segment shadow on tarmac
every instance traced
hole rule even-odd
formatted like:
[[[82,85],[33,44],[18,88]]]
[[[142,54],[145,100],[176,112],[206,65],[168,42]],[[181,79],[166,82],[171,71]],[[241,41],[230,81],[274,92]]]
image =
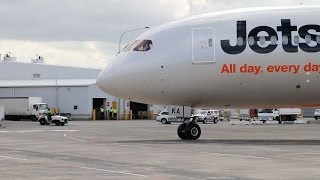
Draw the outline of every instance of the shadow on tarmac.
[[[121,143],[125,144],[130,143],[135,144],[179,144],[183,143],[198,144],[221,144],[240,145],[320,145],[320,139],[318,140],[302,140],[304,139],[299,140],[295,139],[277,140],[267,139],[269,140],[260,139],[256,139],[252,140],[248,139],[239,139],[235,140],[225,139],[218,139],[214,140],[195,140],[197,141],[189,140],[129,140],[117,141],[113,143]]]

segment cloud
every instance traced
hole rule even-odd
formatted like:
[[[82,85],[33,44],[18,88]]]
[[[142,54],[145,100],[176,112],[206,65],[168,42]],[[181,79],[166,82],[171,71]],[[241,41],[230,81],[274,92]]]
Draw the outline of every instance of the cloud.
[[[111,59],[114,57],[114,53],[107,50],[111,47],[115,45],[98,42],[92,41],[79,42],[69,41],[53,41],[47,42],[39,41],[37,42],[33,41],[9,40],[0,41],[0,49],[5,53],[12,52],[13,55],[18,57],[18,60],[22,62],[31,62],[31,58],[34,58],[36,54],[38,54],[44,57],[45,63],[50,64],[57,64],[61,65],[82,67],[95,68],[102,68],[108,63],[107,59]]]
[[[176,11],[184,0],[177,0],[173,1],[165,0],[152,1],[148,0],[123,1],[115,0],[102,1],[98,0],[92,0],[88,1],[82,0],[31,0],[17,1],[8,1],[0,2],[0,21],[2,25],[0,32],[2,38],[48,41],[113,41],[117,40],[118,36],[125,30],[140,27],[158,25],[175,17]]]
[[[47,63],[55,64],[101,68],[105,65],[114,57],[118,50],[118,43],[120,35],[125,31],[131,29],[148,26],[154,27],[169,21],[197,14],[227,9],[260,6],[296,5],[301,3],[310,5],[319,3],[318,0],[285,0],[281,1],[277,0],[260,1],[252,0],[226,0],[222,1],[218,0],[132,0],[109,0],[105,1],[97,0],[58,0],[54,1],[50,0],[0,0],[0,20],[1,24],[0,33],[0,45],[1,53],[14,52],[19,59],[27,61],[36,54],[41,54]],[[144,31],[127,34],[123,39],[122,48],[128,43]]]

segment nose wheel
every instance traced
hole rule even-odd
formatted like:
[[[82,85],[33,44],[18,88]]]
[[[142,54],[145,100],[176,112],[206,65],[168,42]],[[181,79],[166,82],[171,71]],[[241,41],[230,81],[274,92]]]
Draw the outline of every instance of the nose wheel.
[[[181,138],[183,140],[197,140],[201,135],[201,130],[200,126],[193,121],[192,121],[188,123],[184,123],[178,126],[177,133],[180,139]]]

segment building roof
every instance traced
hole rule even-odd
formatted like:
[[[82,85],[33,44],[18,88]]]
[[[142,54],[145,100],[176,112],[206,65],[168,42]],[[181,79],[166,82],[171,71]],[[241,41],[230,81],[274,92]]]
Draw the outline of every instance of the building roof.
[[[82,68],[62,66],[58,66],[43,64],[26,63],[14,62],[8,62],[4,63],[0,63],[0,80],[33,80],[35,75],[39,76],[41,80],[52,79],[96,79],[101,71],[100,69],[96,69]]]
[[[38,80],[0,80],[0,87],[42,87],[46,87],[65,86],[63,87],[70,86],[74,86],[72,87],[79,86],[88,86],[96,83],[96,79],[42,79]]]

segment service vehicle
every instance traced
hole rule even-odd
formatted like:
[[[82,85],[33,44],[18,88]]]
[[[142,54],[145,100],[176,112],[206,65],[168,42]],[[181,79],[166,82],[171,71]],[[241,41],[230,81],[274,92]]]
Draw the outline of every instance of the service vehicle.
[[[39,115],[39,120],[38,120],[41,126],[42,125],[48,125],[55,124],[57,126],[63,126],[67,124],[68,124],[69,120],[67,117],[58,115],[51,115],[53,116],[46,114],[48,113],[45,113],[40,116]]]
[[[216,124],[218,122],[219,118],[220,115],[218,110],[206,109],[199,109],[201,110],[197,110],[195,114],[192,116],[197,122],[201,122],[205,124],[208,122],[214,122]]]
[[[160,112],[156,118],[157,121],[162,123],[163,124],[170,124],[172,122],[181,122],[182,120],[177,118],[177,116],[170,115],[169,111],[165,110],[164,110]]]
[[[249,121],[251,119],[250,114],[250,109],[239,109],[239,119],[240,121],[244,120],[245,121]]]
[[[320,109],[316,109],[314,115],[315,120],[316,120],[320,119]]]
[[[276,120],[280,122],[278,123],[281,124],[283,120],[284,121],[293,121],[297,120],[300,115],[302,114],[302,110],[299,108],[279,108],[277,109],[259,109],[258,114],[258,119],[263,122]]]
[[[42,102],[42,98],[40,97],[1,97],[0,100],[0,105],[3,105],[5,110],[5,119],[10,120],[14,120],[29,119],[36,122],[39,116],[40,115],[45,112],[48,107],[48,105],[47,104]]]

